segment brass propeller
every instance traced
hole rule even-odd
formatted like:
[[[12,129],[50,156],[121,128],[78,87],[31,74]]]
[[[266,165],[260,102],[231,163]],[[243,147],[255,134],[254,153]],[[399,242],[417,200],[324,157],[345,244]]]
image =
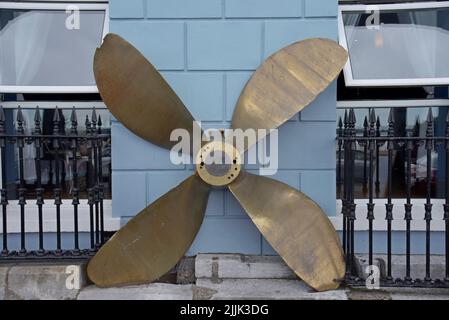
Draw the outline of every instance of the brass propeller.
[[[342,250],[335,230],[325,214],[316,203],[302,193],[286,185],[271,179],[250,174],[241,170],[239,150],[212,142],[202,147],[197,156],[197,173],[160,198],[133,218],[107,242],[91,260],[88,266],[88,275],[97,285],[105,287],[154,281],[167,272],[180,260],[192,243],[201,225],[206,207],[211,186],[227,186],[238,200],[267,240],[299,277],[316,290],[321,291],[337,288],[345,268]],[[178,97],[152,65],[131,45],[119,36],[111,34],[105,37],[103,45],[97,50],[94,61],[94,73],[101,96],[113,115],[135,134],[155,144],[170,149],[174,144],[169,138],[172,130],[182,128],[192,132],[193,118]],[[347,58],[346,52],[333,41],[321,39],[311,39],[296,43],[275,53],[258,69],[246,86],[239,100],[233,118],[232,127],[236,129],[273,129],[278,127],[311,102],[333,81],[341,70]],[[235,163],[229,167],[204,165],[201,160],[211,152],[224,151]]]
[[[210,186],[205,183],[195,174],[157,200],[134,217],[106,243],[90,262],[87,269],[90,279],[99,286],[106,287],[113,285],[134,284],[154,281],[171,269],[184,255],[191,245],[202,223],[209,196]]]
[[[347,61],[348,56],[346,50],[331,40],[323,39],[309,39],[291,45],[279,51],[267,59],[258,69],[246,85],[238,100],[232,121],[232,129],[276,129],[291,118],[309,104],[336,79]],[[262,139],[263,135],[257,138]]]
[[[171,132],[176,129],[185,129],[192,135],[194,119],[183,103],[151,63],[134,47],[119,36],[114,34],[107,34],[101,47],[96,51],[94,59],[94,73],[98,89],[103,100],[112,114],[130,130],[138,136],[152,143],[165,148],[170,149],[177,143],[169,140]]]
[[[332,225],[327,217],[315,202],[299,191],[278,181],[245,172],[234,182],[229,185],[229,189],[237,199],[269,243],[279,254],[290,268],[295,271],[298,276],[315,289],[320,291],[336,289],[339,285],[336,279],[343,279],[345,268],[342,249],[338,239],[332,236],[336,234]]]

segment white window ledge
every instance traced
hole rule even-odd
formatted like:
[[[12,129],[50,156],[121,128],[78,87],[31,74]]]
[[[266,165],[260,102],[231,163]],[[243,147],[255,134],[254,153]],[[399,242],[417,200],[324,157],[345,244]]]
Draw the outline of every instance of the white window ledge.
[[[103,204],[104,212],[104,227],[105,231],[115,231],[120,229],[129,218],[115,217],[112,216],[112,200],[104,200]],[[412,231],[426,231],[426,224],[424,218],[425,211],[424,210],[425,199],[413,199],[412,218]],[[439,199],[432,199],[432,217],[431,228],[432,232],[441,232],[445,231],[445,221],[443,220],[444,210],[443,205],[445,200]],[[385,205],[388,201],[385,199],[375,199],[373,231],[387,231],[387,223],[385,219],[386,211]],[[15,200],[10,202],[7,208],[8,219],[7,222],[8,233],[20,233],[20,207]],[[27,233],[38,233],[38,211],[37,206],[32,202],[36,200],[27,200],[27,204],[25,208],[26,222],[25,229]],[[56,232],[56,207],[50,198],[43,206],[43,211],[44,219],[43,228],[44,232]],[[73,207],[70,199],[64,200],[61,206],[61,232],[73,232]],[[366,216],[368,199],[356,200],[356,212],[355,231],[368,231],[369,226]],[[405,199],[394,199],[392,231],[405,231],[404,210]],[[89,206],[86,200],[80,200],[79,210],[79,232],[90,232],[90,227]],[[337,200],[337,216],[328,217],[337,231],[342,231],[343,227],[341,211],[342,207],[341,200]],[[0,227],[2,224],[2,217],[0,213]]]
[[[411,227],[412,231],[426,231],[426,223],[424,219],[425,212],[424,207],[426,199],[412,199],[412,218]],[[431,232],[438,232],[445,231],[444,210],[443,206],[445,201],[441,199],[432,199],[431,203],[433,204],[432,213]],[[375,199],[373,202],[375,203],[374,212],[373,231],[387,231],[386,210],[385,203],[386,205],[388,199]],[[405,199],[393,199],[393,212],[392,231],[406,231],[406,224],[404,219],[405,209],[404,207]],[[360,199],[355,200],[356,206],[356,212],[355,231],[369,231],[369,226],[367,216],[367,207],[368,199]],[[342,204],[341,200],[337,200],[337,216],[330,218],[334,226],[338,230],[343,230],[343,224],[341,212],[342,208]]]
[[[36,233],[39,231],[38,208],[35,204],[35,200],[27,200],[27,204],[25,207],[25,212],[26,222],[25,229],[27,233]],[[44,232],[56,232],[56,208],[54,204],[54,200],[48,199],[43,206],[43,228]],[[15,200],[11,200],[7,208],[7,227],[8,233],[20,233],[20,207]],[[74,226],[74,215],[73,206],[70,199],[64,200],[61,206],[61,232],[73,232]],[[104,231],[117,231],[121,226],[121,218],[112,216],[112,200],[103,200],[104,218]],[[81,200],[78,209],[79,223],[79,232],[90,232],[89,206],[86,200]],[[1,213],[0,215],[0,227],[3,223]],[[95,219],[95,210],[94,217]]]

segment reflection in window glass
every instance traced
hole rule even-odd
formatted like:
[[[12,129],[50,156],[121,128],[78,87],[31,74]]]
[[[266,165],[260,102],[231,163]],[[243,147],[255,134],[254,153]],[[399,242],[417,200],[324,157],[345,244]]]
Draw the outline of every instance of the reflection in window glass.
[[[31,86],[94,86],[95,82],[92,67],[92,62],[96,47],[101,43],[105,16],[105,11],[80,11],[80,29],[70,29],[66,27],[66,20],[72,15],[62,10],[32,10],[0,9],[0,85]]]
[[[58,151],[49,143],[44,144],[41,156],[41,173],[45,199],[53,199],[53,191],[56,181],[55,168],[56,164],[55,159],[56,151],[59,156],[60,179],[62,190],[62,197],[67,199],[72,197],[71,193],[74,185],[73,181],[72,154],[69,141],[62,143]],[[8,197],[12,200],[17,199],[17,193],[19,185],[19,158],[17,145],[8,143],[5,149],[4,162],[5,181],[8,191]],[[34,144],[26,144],[24,148],[23,171],[28,200],[35,198],[36,178],[36,150]],[[78,145],[77,160],[78,181],[80,190],[80,199],[87,199],[88,176],[93,172],[92,165],[89,161],[89,149],[84,145]],[[111,140],[103,141],[101,152],[102,181],[106,199],[111,199]],[[54,131],[54,120],[55,109],[40,109],[41,120],[42,135],[52,135]],[[61,134],[69,134],[71,125],[70,117],[72,110],[68,109],[59,109],[60,121],[59,125]],[[32,135],[34,128],[35,109],[21,109],[24,117],[25,135]],[[97,109],[96,113],[102,120],[101,133],[110,135],[111,125],[111,115],[107,109]],[[5,109],[7,134],[15,134],[17,109]],[[77,109],[78,125],[78,133],[81,137],[86,135],[85,122],[86,116],[91,117],[92,110]]]
[[[449,63],[447,57],[449,50],[449,8],[436,8],[432,9],[382,10],[379,13],[379,25],[373,25],[373,13],[351,12],[343,12],[343,21],[347,44],[349,50],[352,75],[355,80],[383,79],[414,79],[437,78],[449,78]]]
[[[410,136],[419,137],[426,137],[428,108],[393,108],[395,123],[395,129],[394,136],[399,137]],[[411,170],[412,196],[416,198],[425,198],[427,194],[427,156],[425,146],[414,146],[412,151]],[[362,199],[368,198],[369,153],[363,146],[357,145],[354,167],[355,181],[355,197]],[[392,194],[394,198],[406,198],[406,154],[404,148],[397,146],[393,154],[393,167]],[[431,167],[432,173],[432,197],[439,198],[443,197],[445,193],[444,185],[445,173],[445,147],[438,144],[432,153]],[[374,164],[375,198],[386,198],[388,190],[388,154],[387,145],[385,144],[379,147],[379,159],[376,159]],[[448,111],[447,107],[432,108],[435,119],[435,136],[445,136],[446,124],[446,119]],[[380,121],[380,133],[383,137],[388,135],[388,128],[389,108],[376,108],[375,112]],[[357,136],[363,136],[364,130],[364,119],[368,118],[369,108],[356,108],[355,112],[357,121],[356,126]],[[338,117],[344,118],[344,110],[338,109]],[[339,156],[343,159],[343,152],[339,154],[337,150],[337,160]],[[344,176],[344,172],[341,168],[342,180]]]

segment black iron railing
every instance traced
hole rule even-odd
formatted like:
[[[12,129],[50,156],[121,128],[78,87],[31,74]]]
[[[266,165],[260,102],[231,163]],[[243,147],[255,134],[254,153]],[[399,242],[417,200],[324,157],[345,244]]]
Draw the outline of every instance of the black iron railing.
[[[65,119],[62,110],[57,108],[51,110],[51,118],[38,107],[32,111],[35,119],[25,125],[24,112],[20,107],[14,111],[14,119],[8,119],[5,115],[5,110],[0,106],[0,146],[2,181],[0,192],[2,246],[0,257],[0,261],[15,259],[83,258],[91,256],[105,241],[104,216],[104,205],[105,194],[110,188],[110,177],[104,175],[104,163],[105,147],[110,141],[110,132],[104,132],[101,118],[93,107],[90,116],[86,116],[84,127],[79,126],[76,109],[69,111],[70,119]],[[82,234],[89,240],[83,241],[84,247],[80,242],[81,232],[79,228],[80,202],[83,198],[87,205],[84,214],[88,215],[89,230]],[[61,229],[61,204],[71,202],[72,221],[70,233]],[[27,229],[27,222],[32,217],[31,209],[37,213],[38,227],[35,237],[30,238]],[[13,218],[20,220],[20,230],[13,233],[9,229],[8,221]],[[51,232],[45,229],[45,218],[55,224]],[[33,181],[29,182],[25,174],[28,169],[33,169]],[[31,163],[26,163],[24,152],[33,153]],[[68,235],[69,239],[62,243],[62,237]],[[46,243],[52,242],[51,248],[46,248]],[[48,203],[53,203],[52,209],[48,210]],[[18,213],[19,217],[13,217],[13,213]],[[42,114],[46,114],[46,119],[42,119]],[[80,173],[80,163],[84,169]],[[16,205],[16,211],[11,209]],[[42,167],[46,164],[46,170]]]
[[[339,119],[337,145],[337,183],[342,203],[343,229],[342,241],[347,263],[346,282],[351,285],[365,285],[365,280],[356,269],[354,261],[356,255],[355,247],[362,236],[367,244],[368,265],[373,265],[376,253],[386,255],[386,274],[379,280],[383,286],[449,287],[449,116],[438,120],[440,134],[436,135],[436,121],[430,108],[423,128],[414,127],[401,131],[393,107],[389,113],[388,123],[382,131],[380,120],[375,114],[375,110],[371,108],[362,126],[358,127],[354,109],[345,110],[344,119]],[[424,248],[425,271],[419,279],[412,279],[411,274],[412,241],[414,216],[417,206],[414,202],[418,192],[425,200],[423,205],[425,226]],[[443,245],[445,252],[445,279],[434,279],[431,273],[431,243],[433,232],[432,226],[438,220],[445,224]],[[378,218],[374,213],[379,201],[383,201],[385,228],[381,234],[384,239],[383,252],[375,251],[375,241],[373,223]],[[392,258],[395,241],[403,241],[405,250],[400,257],[404,259],[404,269],[399,278],[393,274]],[[401,220],[404,225],[404,232],[398,237],[393,238],[394,231],[391,226],[395,220]],[[366,216],[362,218],[356,215],[357,203],[364,202],[366,198]],[[398,219],[393,214],[393,209],[400,201],[403,215]],[[367,232],[357,235],[357,223],[367,223]],[[437,204],[442,207],[438,216],[434,215],[436,198],[442,199]],[[438,168],[434,165],[436,154],[441,161]],[[380,175],[382,171],[386,177],[382,183]],[[440,185],[436,191],[436,179],[440,179]],[[423,155],[420,159],[417,152]]]

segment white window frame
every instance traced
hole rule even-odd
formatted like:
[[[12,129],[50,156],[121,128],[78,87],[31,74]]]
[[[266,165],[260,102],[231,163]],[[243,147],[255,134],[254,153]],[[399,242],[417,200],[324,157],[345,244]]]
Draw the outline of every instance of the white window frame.
[[[427,9],[449,8],[449,1],[445,1],[441,2],[430,2],[408,3],[385,4],[377,5],[340,5],[338,11],[338,28],[340,45],[346,49],[349,52],[343,20],[343,13],[346,12],[363,12],[361,13],[372,12],[375,10],[383,11],[384,10],[394,10]],[[346,86],[351,87],[374,87],[397,86],[418,86],[449,85],[449,78],[423,78],[395,79],[354,79],[352,69],[350,58],[350,56],[343,70],[344,73]]]
[[[105,17],[103,27],[103,39],[109,31],[109,6],[107,1],[98,1],[94,3],[90,0],[64,1],[63,3],[59,2],[52,2],[47,0],[47,2],[0,2],[0,9],[13,9],[36,10],[65,10],[68,5],[77,5],[81,11],[86,10],[105,10]],[[98,89],[97,86],[22,86],[0,85],[0,93],[77,93],[98,93]]]

